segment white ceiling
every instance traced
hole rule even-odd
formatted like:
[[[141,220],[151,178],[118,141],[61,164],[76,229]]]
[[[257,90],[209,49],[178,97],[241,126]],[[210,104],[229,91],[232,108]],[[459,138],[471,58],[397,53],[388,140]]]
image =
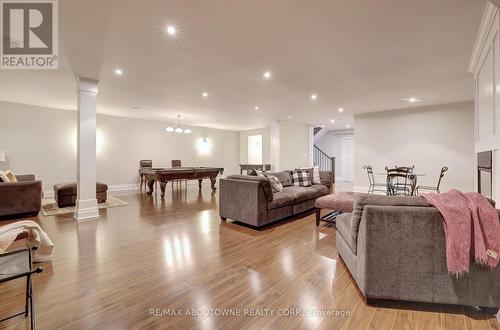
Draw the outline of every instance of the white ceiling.
[[[465,72],[486,1],[482,0],[272,0],[152,0],[144,1],[122,0],[60,0],[60,71],[0,71],[0,100],[72,110],[76,109],[76,87],[73,73],[100,79],[98,113],[175,122],[176,114],[182,114],[184,124],[236,130],[264,127],[272,120],[292,120],[336,129],[352,123],[352,114],[402,108],[415,106],[399,99],[414,96],[423,100],[418,106],[473,100],[472,76]],[[168,36],[164,31],[167,24],[173,24],[179,33],[174,37]],[[264,80],[261,74],[267,69],[273,72],[272,80]],[[122,68],[125,74],[118,78],[114,73],[116,67]],[[316,101],[309,99],[312,93],[319,95]],[[337,107],[344,107],[344,113],[338,114]],[[208,98],[201,97],[204,90],[210,94]],[[330,119],[337,119],[337,124],[330,125]]]

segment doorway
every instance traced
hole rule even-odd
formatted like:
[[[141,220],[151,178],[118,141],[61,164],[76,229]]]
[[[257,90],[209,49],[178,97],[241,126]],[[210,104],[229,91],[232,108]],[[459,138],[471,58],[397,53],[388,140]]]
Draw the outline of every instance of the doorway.
[[[254,164],[252,165],[262,164],[262,135],[250,135],[252,136],[248,136],[248,153],[247,160],[248,164]]]
[[[354,178],[354,136],[343,136],[341,142],[341,152],[342,158],[341,162],[342,172],[342,177],[344,181],[353,182]]]

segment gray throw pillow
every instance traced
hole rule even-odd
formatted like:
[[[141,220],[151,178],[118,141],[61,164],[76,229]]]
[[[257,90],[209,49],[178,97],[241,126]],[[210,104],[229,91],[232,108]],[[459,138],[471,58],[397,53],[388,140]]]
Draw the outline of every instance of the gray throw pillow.
[[[289,171],[284,171],[280,172],[274,172],[268,173],[279,179],[279,180],[283,187],[293,186],[293,184],[291,176]]]
[[[269,178],[273,192],[281,192],[283,189],[282,185],[280,181],[277,177],[273,175],[267,174],[267,178]]]

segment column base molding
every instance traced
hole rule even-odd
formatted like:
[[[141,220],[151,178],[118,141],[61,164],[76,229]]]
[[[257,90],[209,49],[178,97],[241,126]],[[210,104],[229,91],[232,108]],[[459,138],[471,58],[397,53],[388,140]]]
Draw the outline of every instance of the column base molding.
[[[97,199],[89,199],[85,200],[77,200],[76,203],[76,207],[74,215],[74,219],[77,220],[81,220],[100,217],[99,216],[99,211],[97,205]]]

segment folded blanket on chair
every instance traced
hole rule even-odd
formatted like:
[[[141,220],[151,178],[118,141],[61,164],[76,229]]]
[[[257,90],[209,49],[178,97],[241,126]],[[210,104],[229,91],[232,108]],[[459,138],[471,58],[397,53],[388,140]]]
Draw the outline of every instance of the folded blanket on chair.
[[[500,257],[500,224],[497,211],[485,197],[477,193],[463,193],[457,190],[453,190],[442,194],[423,194],[421,195],[425,200],[438,209],[444,219],[444,227],[446,242],[446,246],[447,268],[450,273],[459,275],[469,271],[469,262],[472,256],[477,264],[493,269],[498,265]]]
[[[38,224],[30,220],[24,220],[15,222],[5,225],[0,226],[0,253],[5,253],[14,242],[19,235],[25,233],[27,234],[26,242],[27,244],[26,248],[31,248],[36,246],[38,248],[34,254],[34,261],[38,262],[45,261],[51,256],[54,245],[46,233],[41,228]]]

